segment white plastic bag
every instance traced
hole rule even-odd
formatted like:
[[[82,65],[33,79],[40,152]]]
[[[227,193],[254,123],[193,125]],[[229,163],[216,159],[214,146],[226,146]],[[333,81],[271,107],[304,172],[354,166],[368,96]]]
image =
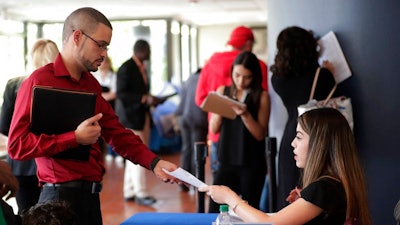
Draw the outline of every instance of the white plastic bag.
[[[341,112],[342,114],[347,120],[351,129],[353,130],[354,126],[353,113],[351,99],[344,96],[342,96],[319,101],[315,101],[317,100],[313,99],[310,100],[305,104],[298,106],[298,114],[299,116],[307,111],[313,109],[326,107],[330,108],[334,108]]]
[[[320,68],[318,68],[315,74],[314,80],[309,100],[306,104],[301,104],[303,105],[298,106],[298,117],[307,111],[313,109],[326,107],[330,108],[334,108],[341,112],[342,114],[347,120],[352,131],[354,127],[353,112],[352,106],[351,99],[344,96],[332,98],[332,96],[335,90],[336,90],[337,84],[335,84],[331,91],[325,100],[319,101],[313,99],[314,94],[319,74]]]

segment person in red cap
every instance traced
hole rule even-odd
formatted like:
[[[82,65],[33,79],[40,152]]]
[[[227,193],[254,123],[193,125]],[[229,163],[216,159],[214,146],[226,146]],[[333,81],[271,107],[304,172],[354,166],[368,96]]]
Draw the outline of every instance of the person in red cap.
[[[254,41],[254,35],[251,29],[247,27],[243,26],[239,26],[232,31],[229,41],[226,43],[228,44],[236,49],[241,50],[252,50],[253,45]]]
[[[214,53],[203,68],[197,86],[195,97],[195,102],[199,107],[210,91],[215,91],[219,86],[223,85],[227,86],[231,85],[231,75],[230,71],[234,60],[241,51],[252,51],[255,40],[252,30],[245,26],[237,26],[231,33],[227,44],[231,47],[231,51],[218,52]],[[219,133],[215,134],[209,131],[208,134],[208,139],[212,141],[211,148],[211,170],[214,177],[219,165],[216,152],[217,150],[217,145],[219,137]],[[267,65],[259,59],[259,61],[262,73],[262,88],[268,92],[268,72]],[[208,119],[210,119],[210,114],[209,112]]]

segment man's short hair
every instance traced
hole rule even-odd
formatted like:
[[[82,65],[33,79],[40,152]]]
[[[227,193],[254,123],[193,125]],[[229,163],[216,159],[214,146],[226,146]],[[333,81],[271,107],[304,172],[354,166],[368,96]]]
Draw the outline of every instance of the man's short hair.
[[[65,42],[71,34],[72,34],[74,30],[82,30],[89,33],[94,32],[97,27],[98,23],[104,24],[112,30],[112,26],[110,21],[108,20],[106,16],[99,11],[93,8],[89,7],[85,7],[74,10],[67,18],[64,23],[62,38]]]
[[[145,40],[140,39],[136,41],[133,48],[133,52],[136,54],[139,53],[149,50],[150,46],[148,42]]]

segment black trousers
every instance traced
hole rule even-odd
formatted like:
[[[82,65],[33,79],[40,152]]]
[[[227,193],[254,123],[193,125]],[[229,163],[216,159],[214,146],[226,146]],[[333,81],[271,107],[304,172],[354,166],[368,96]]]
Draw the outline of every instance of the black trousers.
[[[38,202],[41,189],[39,185],[38,179],[36,175],[32,176],[16,176],[17,179],[19,183],[19,189],[17,192],[16,196],[16,200],[18,207],[18,214],[20,214],[21,215],[24,210],[28,209],[32,206],[33,206]]]
[[[40,195],[39,202],[44,202],[50,200],[64,200],[70,203],[72,208],[75,212],[77,216],[78,220],[78,225],[102,225],[102,218],[101,213],[99,193],[90,193],[89,191],[75,188],[61,187],[49,187],[45,186],[42,190]]]
[[[199,127],[192,123],[190,123],[184,120],[182,120],[180,126],[181,126],[182,146],[181,154],[180,167],[193,174],[195,173],[194,150],[194,146],[195,142],[197,142],[201,141],[206,142],[207,140],[207,131],[208,133],[207,127]]]

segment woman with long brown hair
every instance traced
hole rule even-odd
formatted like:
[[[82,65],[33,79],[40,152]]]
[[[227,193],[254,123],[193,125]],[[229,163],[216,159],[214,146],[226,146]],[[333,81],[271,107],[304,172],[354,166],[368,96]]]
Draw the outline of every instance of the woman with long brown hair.
[[[292,203],[273,215],[269,215],[252,207],[243,199],[226,186],[209,186],[198,189],[207,193],[215,202],[228,204],[239,217],[247,222],[270,222],[275,225],[318,224],[347,224],[370,225],[371,221],[368,206],[365,177],[359,158],[353,134],[345,118],[338,110],[328,108],[310,110],[298,117],[298,124],[296,130],[296,136],[292,142],[294,157],[297,167],[304,170],[302,178],[303,188],[298,190],[299,198],[294,198]]]

